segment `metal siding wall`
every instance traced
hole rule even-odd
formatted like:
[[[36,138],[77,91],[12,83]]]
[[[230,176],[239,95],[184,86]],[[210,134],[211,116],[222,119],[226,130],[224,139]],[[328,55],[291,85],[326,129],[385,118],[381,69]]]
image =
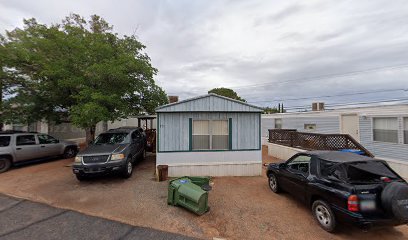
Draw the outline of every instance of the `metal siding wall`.
[[[259,113],[159,113],[159,151],[189,151],[189,136],[188,125],[189,118],[206,120],[207,119],[213,120],[220,119],[227,120],[232,117],[232,150],[253,149],[259,149]]]
[[[287,129],[297,129],[298,131],[305,132],[305,131],[310,132],[328,134],[333,134],[340,133],[340,121],[338,116],[311,117],[297,117],[296,116],[289,118],[282,118],[282,128]],[[274,129],[274,124],[275,118],[263,118],[262,121],[263,126],[262,130],[262,134],[268,136],[267,129]],[[314,131],[304,129],[304,124],[316,124],[316,130]]]
[[[400,116],[399,125],[399,138],[400,144],[393,143],[379,142],[373,142],[372,131],[372,117],[360,117],[359,125],[360,129],[360,143],[375,155],[375,157],[382,158],[386,158],[405,161],[408,161],[408,144],[402,144],[402,127],[403,129],[401,118]]]

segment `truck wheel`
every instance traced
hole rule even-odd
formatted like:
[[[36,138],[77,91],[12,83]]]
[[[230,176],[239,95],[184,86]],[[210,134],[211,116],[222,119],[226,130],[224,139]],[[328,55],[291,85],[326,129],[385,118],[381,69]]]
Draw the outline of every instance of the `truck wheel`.
[[[75,174],[78,181],[83,181],[88,179],[86,175],[80,174]]]
[[[11,166],[11,160],[7,158],[0,158],[0,173],[6,172]]]
[[[131,177],[131,176],[133,172],[133,165],[131,159],[128,159],[126,162],[126,164],[124,168],[122,173],[122,177],[126,179],[130,177]]]
[[[276,177],[273,173],[270,173],[268,177],[268,184],[271,190],[275,193],[279,193],[281,190]]]
[[[64,150],[63,157],[65,159],[67,159],[75,157],[77,153],[77,150],[73,147],[68,147]]]
[[[327,203],[321,200],[318,200],[313,203],[312,208],[313,214],[315,218],[319,224],[325,231],[330,232],[334,232],[336,226],[336,222],[334,214],[331,209]]]

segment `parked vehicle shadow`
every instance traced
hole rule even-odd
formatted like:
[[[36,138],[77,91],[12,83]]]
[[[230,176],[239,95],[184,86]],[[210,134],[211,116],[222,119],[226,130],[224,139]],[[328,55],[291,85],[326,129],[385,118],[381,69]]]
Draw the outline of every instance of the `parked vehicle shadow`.
[[[13,166],[10,170],[22,168],[31,166],[39,164],[47,163],[56,161],[65,160],[67,160],[61,157],[56,156],[58,157],[52,157],[37,159],[30,160],[24,161],[20,163],[18,162],[13,164]]]

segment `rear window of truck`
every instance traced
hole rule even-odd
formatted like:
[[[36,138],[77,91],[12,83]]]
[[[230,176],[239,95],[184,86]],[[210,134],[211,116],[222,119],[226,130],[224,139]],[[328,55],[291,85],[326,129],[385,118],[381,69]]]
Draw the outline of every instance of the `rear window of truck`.
[[[399,177],[393,173],[393,172],[387,165],[382,162],[376,161],[368,161],[366,162],[360,162],[350,163],[346,164],[347,174],[347,178],[348,182],[355,183],[372,183],[381,182],[381,177],[386,177],[398,181]]]
[[[11,137],[9,136],[0,136],[0,147],[6,147],[10,145],[10,143]]]
[[[380,182],[382,181],[381,178],[386,177],[393,180],[401,180],[387,165],[380,161],[371,161],[351,162],[341,163],[322,160],[320,162],[320,176],[333,180],[337,180],[354,184],[368,184]]]

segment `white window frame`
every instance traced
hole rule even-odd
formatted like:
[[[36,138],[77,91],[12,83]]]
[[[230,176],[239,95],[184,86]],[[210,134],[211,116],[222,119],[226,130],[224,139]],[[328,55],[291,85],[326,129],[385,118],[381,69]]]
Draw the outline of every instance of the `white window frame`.
[[[386,115],[383,116],[381,115],[377,116],[372,116],[371,119],[371,136],[372,142],[384,143],[389,144],[398,144],[400,143],[399,136],[400,132],[399,123],[399,116],[392,115],[394,116]],[[375,140],[374,135],[374,125],[375,119],[379,119],[377,118],[393,118],[397,120],[397,142],[393,142],[383,141]]]
[[[193,142],[192,151],[209,151],[214,150],[214,151],[218,150],[222,151],[229,150],[229,138],[230,132],[229,119],[192,119],[192,132],[191,137],[193,138],[192,141]],[[209,123],[209,148],[207,149],[195,149],[194,146],[194,135],[197,135],[195,134],[194,133],[194,122],[196,121],[208,121]],[[228,134],[224,136],[228,136],[228,141],[227,148],[223,149],[213,149],[212,143],[213,139],[213,127],[212,122],[214,121],[224,121],[227,123],[228,133]]]

